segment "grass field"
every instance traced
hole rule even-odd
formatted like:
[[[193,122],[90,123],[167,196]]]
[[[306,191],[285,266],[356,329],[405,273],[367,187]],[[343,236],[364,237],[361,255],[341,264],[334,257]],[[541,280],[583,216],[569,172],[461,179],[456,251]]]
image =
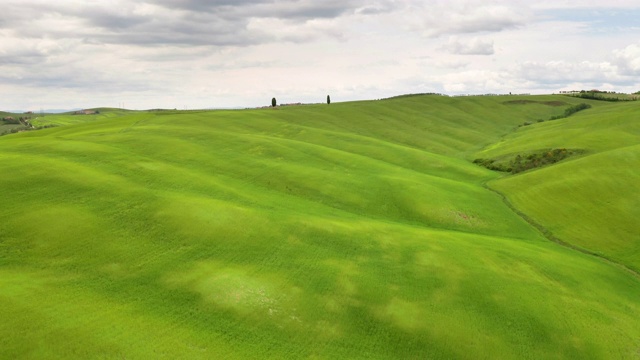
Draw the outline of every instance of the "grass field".
[[[640,278],[615,263],[634,269],[639,265],[637,215],[638,140],[637,109],[633,103],[590,102],[594,107],[564,119],[521,127],[517,125],[562,114],[565,108],[586,100],[559,96],[468,97],[416,96],[385,100],[234,111],[199,111],[127,112],[104,109],[98,117],[81,121],[64,115],[42,119],[64,126],[4,136],[0,141],[0,358],[433,358],[511,358],[640,359]],[[470,162],[477,156],[493,157],[554,146],[585,149],[585,155],[513,176],[487,170]],[[562,241],[601,255],[596,257],[555,243],[511,208],[509,204]]]
[[[73,112],[66,113],[48,114],[39,115],[39,114],[32,115],[33,117],[32,124],[37,127],[48,125],[59,126],[76,124],[118,117],[132,113],[132,111],[124,109],[108,108],[97,108],[90,110],[97,111],[97,113],[88,115],[80,114],[76,114]]]
[[[636,102],[620,104],[606,104],[554,122],[547,122],[520,129],[478,156],[495,157],[552,148],[583,149],[585,154],[548,168],[526,173],[519,176],[507,177],[491,182],[491,186],[506,194],[518,208],[533,217],[559,238],[578,247],[621,263],[640,272],[640,167],[640,107]]]

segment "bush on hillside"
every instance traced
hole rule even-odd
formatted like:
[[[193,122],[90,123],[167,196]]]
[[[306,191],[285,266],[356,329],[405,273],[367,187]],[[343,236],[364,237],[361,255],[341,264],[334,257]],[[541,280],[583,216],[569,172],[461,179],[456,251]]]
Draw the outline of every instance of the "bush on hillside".
[[[31,129],[23,125],[20,126],[14,127],[10,129],[4,131],[0,133],[0,136],[5,135],[12,134],[24,131],[30,130]]]
[[[2,122],[6,124],[20,124],[20,120],[16,118],[10,117],[6,117],[2,119]]]
[[[591,108],[591,104],[581,103],[580,104],[572,106],[566,109],[562,115],[554,116],[549,119],[553,120],[565,118],[570,116],[580,111]]]
[[[494,159],[474,159],[474,163],[495,171],[508,172],[514,174],[535,168],[537,168],[553,164],[569,157],[581,153],[577,150],[569,150],[565,148],[561,148],[559,149],[551,149],[526,155],[519,154],[510,160],[506,161],[498,161]]]

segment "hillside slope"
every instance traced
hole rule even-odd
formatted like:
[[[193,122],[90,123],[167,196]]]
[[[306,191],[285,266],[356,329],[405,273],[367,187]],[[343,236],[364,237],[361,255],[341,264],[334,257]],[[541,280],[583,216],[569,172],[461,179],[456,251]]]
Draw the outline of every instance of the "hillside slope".
[[[557,148],[577,149],[583,152],[581,156],[575,157],[546,168],[538,169],[493,181],[489,185],[505,194],[516,207],[529,215],[562,241],[620,263],[640,272],[640,151],[640,107],[636,102],[617,104],[591,102],[597,106],[564,119],[541,123],[522,128],[486,150],[478,153],[477,157],[496,158]]]
[[[524,123],[561,114],[565,107],[579,100],[560,97],[468,97],[415,96],[388,100],[236,111],[139,112],[0,138],[0,319],[0,358],[333,358],[635,358],[640,348],[640,279],[603,260],[553,243],[506,205],[500,195],[484,187],[530,176],[526,173],[508,178],[469,162],[472,157]],[[506,101],[526,101],[526,106],[504,105]]]

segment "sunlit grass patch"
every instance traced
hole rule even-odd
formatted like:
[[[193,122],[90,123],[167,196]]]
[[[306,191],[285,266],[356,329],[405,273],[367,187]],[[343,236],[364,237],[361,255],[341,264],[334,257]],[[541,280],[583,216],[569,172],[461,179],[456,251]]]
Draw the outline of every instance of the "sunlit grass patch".
[[[276,318],[280,320],[301,322],[296,306],[298,297],[302,296],[300,289],[289,285],[282,279],[249,266],[243,267],[226,266],[213,262],[201,262],[191,269],[182,273],[172,274],[166,281],[173,286],[183,286],[199,295],[205,303],[235,311],[241,314],[262,317]]]

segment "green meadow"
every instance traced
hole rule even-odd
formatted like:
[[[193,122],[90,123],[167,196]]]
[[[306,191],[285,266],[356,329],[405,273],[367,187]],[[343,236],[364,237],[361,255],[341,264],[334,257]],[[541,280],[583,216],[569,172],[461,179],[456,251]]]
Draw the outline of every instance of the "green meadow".
[[[0,358],[41,359],[95,358],[274,359],[640,359],[640,137],[639,102],[612,103],[564,96],[491,96],[453,97],[422,95],[382,100],[227,111],[127,111],[101,108],[98,115],[50,115],[32,122],[38,127],[53,123],[58,127],[0,136]],[[473,164],[474,158],[505,159],[556,148],[581,150],[574,156],[546,166],[511,175]],[[592,107],[558,120],[545,121],[582,102]]]
[[[97,112],[88,115],[82,114],[75,114],[74,112],[50,114],[33,114],[31,122],[35,127],[48,126],[60,126],[91,122],[99,120],[121,117],[132,113],[132,111],[124,109],[108,108],[97,108],[91,110]]]

